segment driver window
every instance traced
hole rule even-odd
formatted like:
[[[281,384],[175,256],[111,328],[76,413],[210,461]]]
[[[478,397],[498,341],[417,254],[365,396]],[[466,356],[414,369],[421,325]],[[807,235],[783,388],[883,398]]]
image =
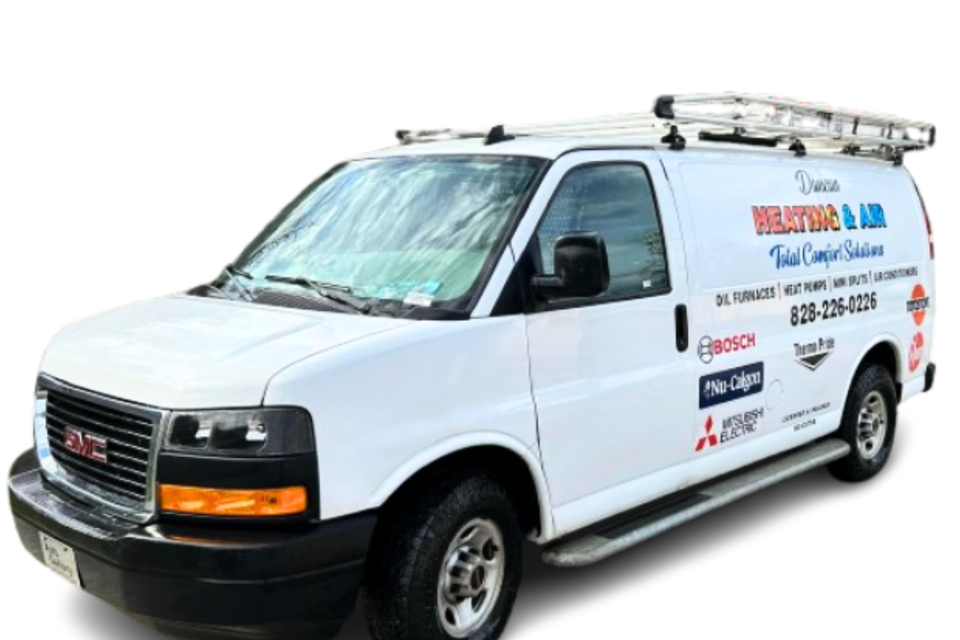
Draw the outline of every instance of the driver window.
[[[591,164],[574,169],[565,176],[546,213],[537,232],[543,273],[553,274],[553,255],[555,242],[560,236],[577,232],[596,232],[605,240],[610,264],[610,286],[602,296],[612,298],[642,296],[668,292],[669,284],[664,243],[651,185],[645,168],[639,164]]]

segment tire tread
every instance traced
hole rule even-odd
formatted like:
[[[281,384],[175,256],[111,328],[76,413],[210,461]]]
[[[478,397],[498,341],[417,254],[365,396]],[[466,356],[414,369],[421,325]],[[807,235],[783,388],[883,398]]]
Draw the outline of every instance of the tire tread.
[[[839,437],[851,446],[851,454],[828,465],[828,469],[833,476],[839,480],[852,483],[866,481],[876,476],[885,466],[890,456],[895,438],[897,410],[897,398],[896,389],[892,376],[886,367],[876,364],[867,366],[858,373],[851,387],[844,409],[841,425],[838,433]],[[887,435],[881,452],[871,460],[865,460],[860,456],[857,441],[858,416],[861,403],[864,397],[875,389],[883,395],[887,405],[888,413]]]
[[[520,553],[521,531],[513,511],[513,504],[507,491],[489,473],[464,470],[452,473],[438,473],[426,478],[386,507],[382,521],[384,525],[375,535],[370,548],[364,592],[364,611],[370,633],[375,640],[416,640],[447,637],[434,619],[435,635],[429,632],[431,618],[436,616],[435,608],[425,606],[435,595],[436,584],[434,578],[421,575],[424,567],[430,565],[438,549],[444,550],[460,521],[479,505],[499,505],[499,521],[510,555]],[[471,636],[469,640],[493,640],[501,634],[511,611],[519,584],[520,558],[509,563],[500,603],[487,623]]]

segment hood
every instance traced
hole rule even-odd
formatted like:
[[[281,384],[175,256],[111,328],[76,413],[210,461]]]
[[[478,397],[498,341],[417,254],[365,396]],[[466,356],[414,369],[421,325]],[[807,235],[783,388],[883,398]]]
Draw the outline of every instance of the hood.
[[[403,320],[265,306],[243,302],[179,295],[138,303],[73,324],[58,334],[47,349],[40,371],[73,385],[134,402],[172,409],[255,406],[261,403],[269,380],[282,369],[306,357],[410,323]]]

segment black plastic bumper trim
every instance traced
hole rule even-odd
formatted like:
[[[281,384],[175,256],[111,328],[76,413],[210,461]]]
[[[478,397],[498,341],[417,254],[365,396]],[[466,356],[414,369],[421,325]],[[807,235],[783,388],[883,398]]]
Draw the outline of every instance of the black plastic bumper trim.
[[[21,542],[41,562],[40,531],[74,547],[83,589],[150,625],[195,637],[209,637],[222,634],[262,637],[330,636],[353,611],[362,576],[367,547],[377,520],[376,512],[367,512],[316,525],[302,525],[273,530],[243,529],[166,523],[141,526],[115,519],[60,492],[43,480],[32,457],[17,459],[9,483],[11,505]]]

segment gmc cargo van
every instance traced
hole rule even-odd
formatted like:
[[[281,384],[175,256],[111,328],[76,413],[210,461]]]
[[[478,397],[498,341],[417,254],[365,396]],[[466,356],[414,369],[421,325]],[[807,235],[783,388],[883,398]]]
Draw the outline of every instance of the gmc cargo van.
[[[34,403],[35,448],[17,460],[8,483],[16,525],[26,549],[62,577],[161,631],[187,636],[325,637],[336,633],[361,594],[375,640],[495,640],[504,629],[518,591],[524,538],[541,544],[543,561],[568,568],[594,563],[778,481],[821,466],[843,481],[864,481],[882,471],[893,450],[899,404],[933,386],[934,243],[922,200],[903,164],[905,154],[933,146],[936,130],[927,123],[766,97],[723,94],[661,97],[653,114],[481,131],[400,131],[398,146],[339,164],[303,191],[215,280],[189,291],[129,306],[68,327],[53,340],[40,367]]]

